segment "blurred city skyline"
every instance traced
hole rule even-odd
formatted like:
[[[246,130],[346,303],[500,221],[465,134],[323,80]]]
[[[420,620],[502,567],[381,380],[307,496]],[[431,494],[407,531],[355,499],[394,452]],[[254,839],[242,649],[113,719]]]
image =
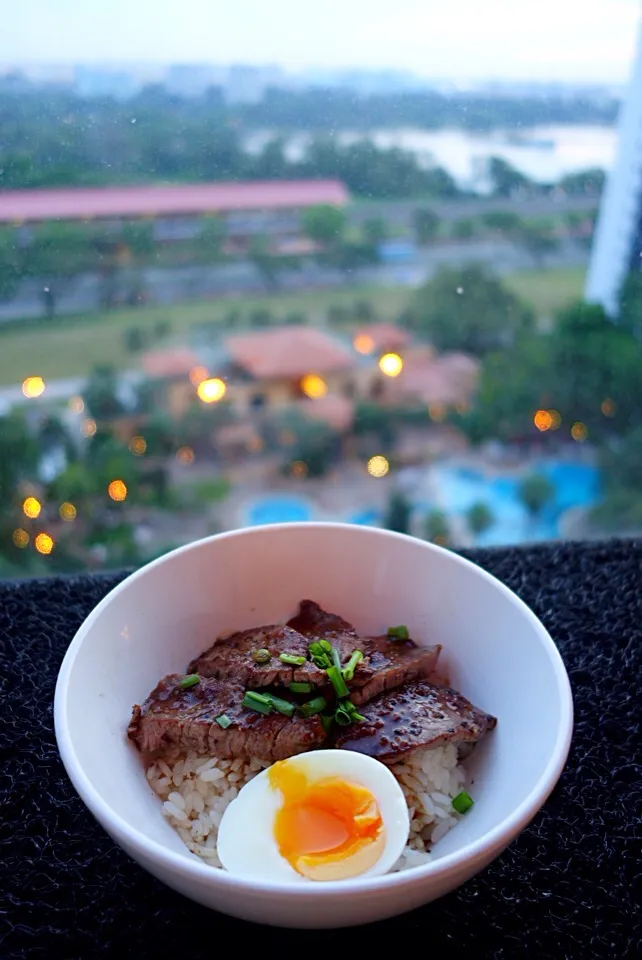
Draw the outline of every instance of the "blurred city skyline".
[[[30,0],[29,4],[5,8],[0,39],[0,65],[41,70],[46,65],[54,77],[53,65],[126,65],[128,69],[148,70],[151,79],[168,64],[244,64],[263,67],[273,63],[286,72],[322,79],[325,71],[358,70],[398,71],[400,82],[415,75],[425,80],[596,83],[619,83],[626,79],[632,59],[640,10],[639,0],[594,0],[589,6],[582,0],[543,0],[536,8],[527,0],[454,0],[445,7],[439,0],[399,0],[392,11],[386,2],[354,0],[349,4],[328,0],[318,7],[291,0],[249,0],[238,6],[203,0],[114,0],[108,5],[105,0],[58,0],[54,6],[43,0]]]

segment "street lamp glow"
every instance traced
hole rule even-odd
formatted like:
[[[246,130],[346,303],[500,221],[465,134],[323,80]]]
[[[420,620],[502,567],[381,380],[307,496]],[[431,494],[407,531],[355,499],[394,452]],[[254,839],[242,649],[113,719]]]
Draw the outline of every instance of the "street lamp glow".
[[[382,356],[379,361],[379,365],[380,369],[385,375],[393,378],[398,376],[401,372],[403,367],[403,360],[397,353],[387,353]]]
[[[202,381],[198,384],[197,390],[197,394],[200,400],[205,403],[211,403],[220,401],[226,393],[226,384],[219,378],[210,378]]]

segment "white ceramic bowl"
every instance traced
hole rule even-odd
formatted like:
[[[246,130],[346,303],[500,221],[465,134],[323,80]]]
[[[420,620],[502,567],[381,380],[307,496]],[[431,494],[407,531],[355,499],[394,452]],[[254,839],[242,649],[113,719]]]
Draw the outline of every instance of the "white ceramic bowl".
[[[547,799],[565,764],[572,731],[572,700],[565,668],[549,635],[529,609],[496,579],[453,553],[408,537],[367,527],[310,523],[251,528],[209,538],[176,550],[136,572],[106,596],[78,630],[61,667],[55,698],[55,728],[61,756],[74,786],[98,821],[117,843],[154,876],[195,901],[237,917],[281,926],[338,927],[377,920],[407,911],[451,891],[485,867],[518,835]],[[140,756],[124,735],[133,703],[141,702],[164,674],[184,671],[189,660],[209,645],[218,633],[288,619],[302,598],[310,598],[350,620],[360,633],[381,633],[391,624],[404,622],[418,643],[442,643],[452,684],[479,706],[498,717],[498,728],[483,740],[470,760],[476,805],[435,847],[433,862],[409,871],[370,879],[293,886],[243,880],[208,866],[189,852],[161,814],[160,802],[146,783]]]

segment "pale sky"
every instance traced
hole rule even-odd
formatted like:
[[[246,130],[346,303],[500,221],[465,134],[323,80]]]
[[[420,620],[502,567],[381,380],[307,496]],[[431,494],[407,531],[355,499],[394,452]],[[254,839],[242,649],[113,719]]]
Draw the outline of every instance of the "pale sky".
[[[287,68],[316,67],[405,68],[424,76],[460,79],[500,78],[511,79],[621,81],[628,76],[640,12],[640,0],[0,0],[0,63],[57,63],[121,61],[281,64]]]

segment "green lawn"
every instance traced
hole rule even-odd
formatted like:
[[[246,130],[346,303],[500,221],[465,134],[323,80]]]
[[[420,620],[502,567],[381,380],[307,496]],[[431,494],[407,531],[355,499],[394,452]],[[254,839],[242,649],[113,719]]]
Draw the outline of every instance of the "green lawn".
[[[232,308],[246,313],[258,307],[267,308],[276,316],[285,316],[290,312],[301,311],[314,321],[323,318],[330,306],[352,307],[357,300],[367,299],[371,301],[381,319],[394,319],[407,302],[411,292],[404,288],[355,287],[347,289],[243,297],[139,308],[130,308],[25,324],[0,331],[0,385],[18,384],[27,376],[36,374],[51,379],[85,375],[97,363],[112,363],[122,369],[137,366],[137,355],[126,351],[123,334],[130,327],[151,328],[156,321],[169,320],[171,324],[170,339],[181,342],[193,324],[220,321]],[[520,272],[503,279],[518,294],[532,303],[538,315],[545,316],[582,293],[584,271],[578,267],[536,272]]]
[[[131,368],[137,366],[137,355],[126,352],[123,333],[131,327],[151,328],[156,321],[169,320],[171,324],[170,340],[182,341],[193,324],[221,321],[232,308],[245,314],[259,307],[269,309],[273,315],[285,317],[289,312],[302,311],[313,321],[322,319],[330,306],[352,307],[357,300],[370,299],[382,319],[395,318],[408,300],[408,290],[399,288],[352,287],[348,289],[301,292],[240,297],[140,308],[129,308],[25,324],[23,329],[15,325],[4,332],[0,326],[0,385],[21,382],[26,376],[35,374],[52,379],[86,374],[97,363],[112,363],[120,368]]]
[[[540,317],[548,317],[558,309],[571,301],[582,297],[586,270],[582,267],[569,267],[565,268],[539,271],[522,271],[503,278],[508,286],[524,300],[531,303]]]

